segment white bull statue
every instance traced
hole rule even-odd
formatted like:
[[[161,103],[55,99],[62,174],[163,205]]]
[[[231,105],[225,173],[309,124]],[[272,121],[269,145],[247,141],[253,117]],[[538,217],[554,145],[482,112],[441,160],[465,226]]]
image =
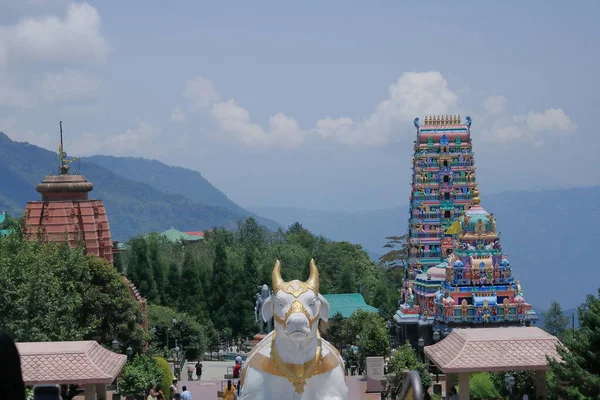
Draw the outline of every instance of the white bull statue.
[[[320,319],[327,321],[329,316],[329,303],[319,292],[319,276],[314,260],[310,260],[310,276],[306,282],[295,280],[286,283],[281,277],[280,263],[277,259],[272,275],[273,294],[263,303],[262,312],[265,321],[274,319],[274,330],[257,345],[249,355],[241,375],[242,390],[240,396],[241,400],[345,400],[349,397],[345,381],[343,360],[334,346],[321,338],[318,325]]]

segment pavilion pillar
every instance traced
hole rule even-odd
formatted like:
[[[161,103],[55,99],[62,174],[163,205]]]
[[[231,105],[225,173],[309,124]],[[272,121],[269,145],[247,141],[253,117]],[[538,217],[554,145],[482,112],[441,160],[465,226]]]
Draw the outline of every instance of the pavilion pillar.
[[[537,399],[547,399],[546,373],[546,371],[544,370],[536,370],[535,373],[535,379],[536,395]]]
[[[107,400],[107,385],[105,384],[96,384],[96,392],[97,400]]]
[[[451,389],[456,386],[457,382],[457,374],[455,373],[445,373],[445,391],[447,399]]]
[[[96,385],[94,384],[85,384],[84,387],[85,396],[84,397],[85,400],[97,400],[96,389]]]
[[[459,399],[462,400],[470,400],[470,391],[469,380],[470,376],[469,372],[462,372],[460,373],[459,374]]]

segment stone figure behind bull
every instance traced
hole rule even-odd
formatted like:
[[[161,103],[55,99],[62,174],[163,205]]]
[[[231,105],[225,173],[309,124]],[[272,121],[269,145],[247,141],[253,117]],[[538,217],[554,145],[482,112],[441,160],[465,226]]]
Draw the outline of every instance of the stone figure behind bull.
[[[335,348],[320,336],[318,325],[320,319],[327,321],[329,316],[329,305],[325,298],[319,294],[319,275],[315,263],[311,259],[309,279],[304,282],[296,280],[286,282],[281,278],[280,261],[276,262],[272,275],[272,283],[273,293],[262,305],[263,320],[274,319],[274,330],[257,345],[249,355],[241,376],[242,390],[240,397],[243,400],[347,400],[348,392],[345,382],[343,360]]]
[[[262,309],[263,305],[270,295],[269,286],[265,284],[261,288],[261,292],[257,294],[257,300],[255,306],[255,317],[259,326],[260,330],[260,334],[267,333],[271,331],[271,319],[264,319]]]

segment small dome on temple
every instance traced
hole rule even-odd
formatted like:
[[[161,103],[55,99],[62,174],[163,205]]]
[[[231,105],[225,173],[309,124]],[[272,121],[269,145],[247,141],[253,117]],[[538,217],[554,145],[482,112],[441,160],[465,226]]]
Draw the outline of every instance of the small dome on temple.
[[[506,267],[510,266],[510,262],[504,257],[501,261],[500,265],[504,267]]]
[[[454,262],[453,266],[457,268],[462,268],[464,266],[462,261],[460,260],[458,260]]]
[[[493,215],[487,212],[480,204],[479,192],[476,188],[473,192],[472,205],[459,219],[462,230],[467,233],[475,233],[477,234],[496,233],[496,223]]]

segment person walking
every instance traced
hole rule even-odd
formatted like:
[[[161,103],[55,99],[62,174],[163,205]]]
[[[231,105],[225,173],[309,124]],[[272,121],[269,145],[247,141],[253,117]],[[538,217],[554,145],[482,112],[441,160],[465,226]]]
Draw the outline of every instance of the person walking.
[[[174,400],[175,398],[175,394],[179,393],[178,392],[177,384],[177,380],[178,379],[174,378],[170,387],[169,396],[170,400]]]
[[[240,375],[241,365],[242,364],[236,361],[236,363],[233,369],[233,378],[235,379],[239,379]]]
[[[201,379],[203,366],[200,360],[199,358],[195,366],[197,378],[199,380]]]

